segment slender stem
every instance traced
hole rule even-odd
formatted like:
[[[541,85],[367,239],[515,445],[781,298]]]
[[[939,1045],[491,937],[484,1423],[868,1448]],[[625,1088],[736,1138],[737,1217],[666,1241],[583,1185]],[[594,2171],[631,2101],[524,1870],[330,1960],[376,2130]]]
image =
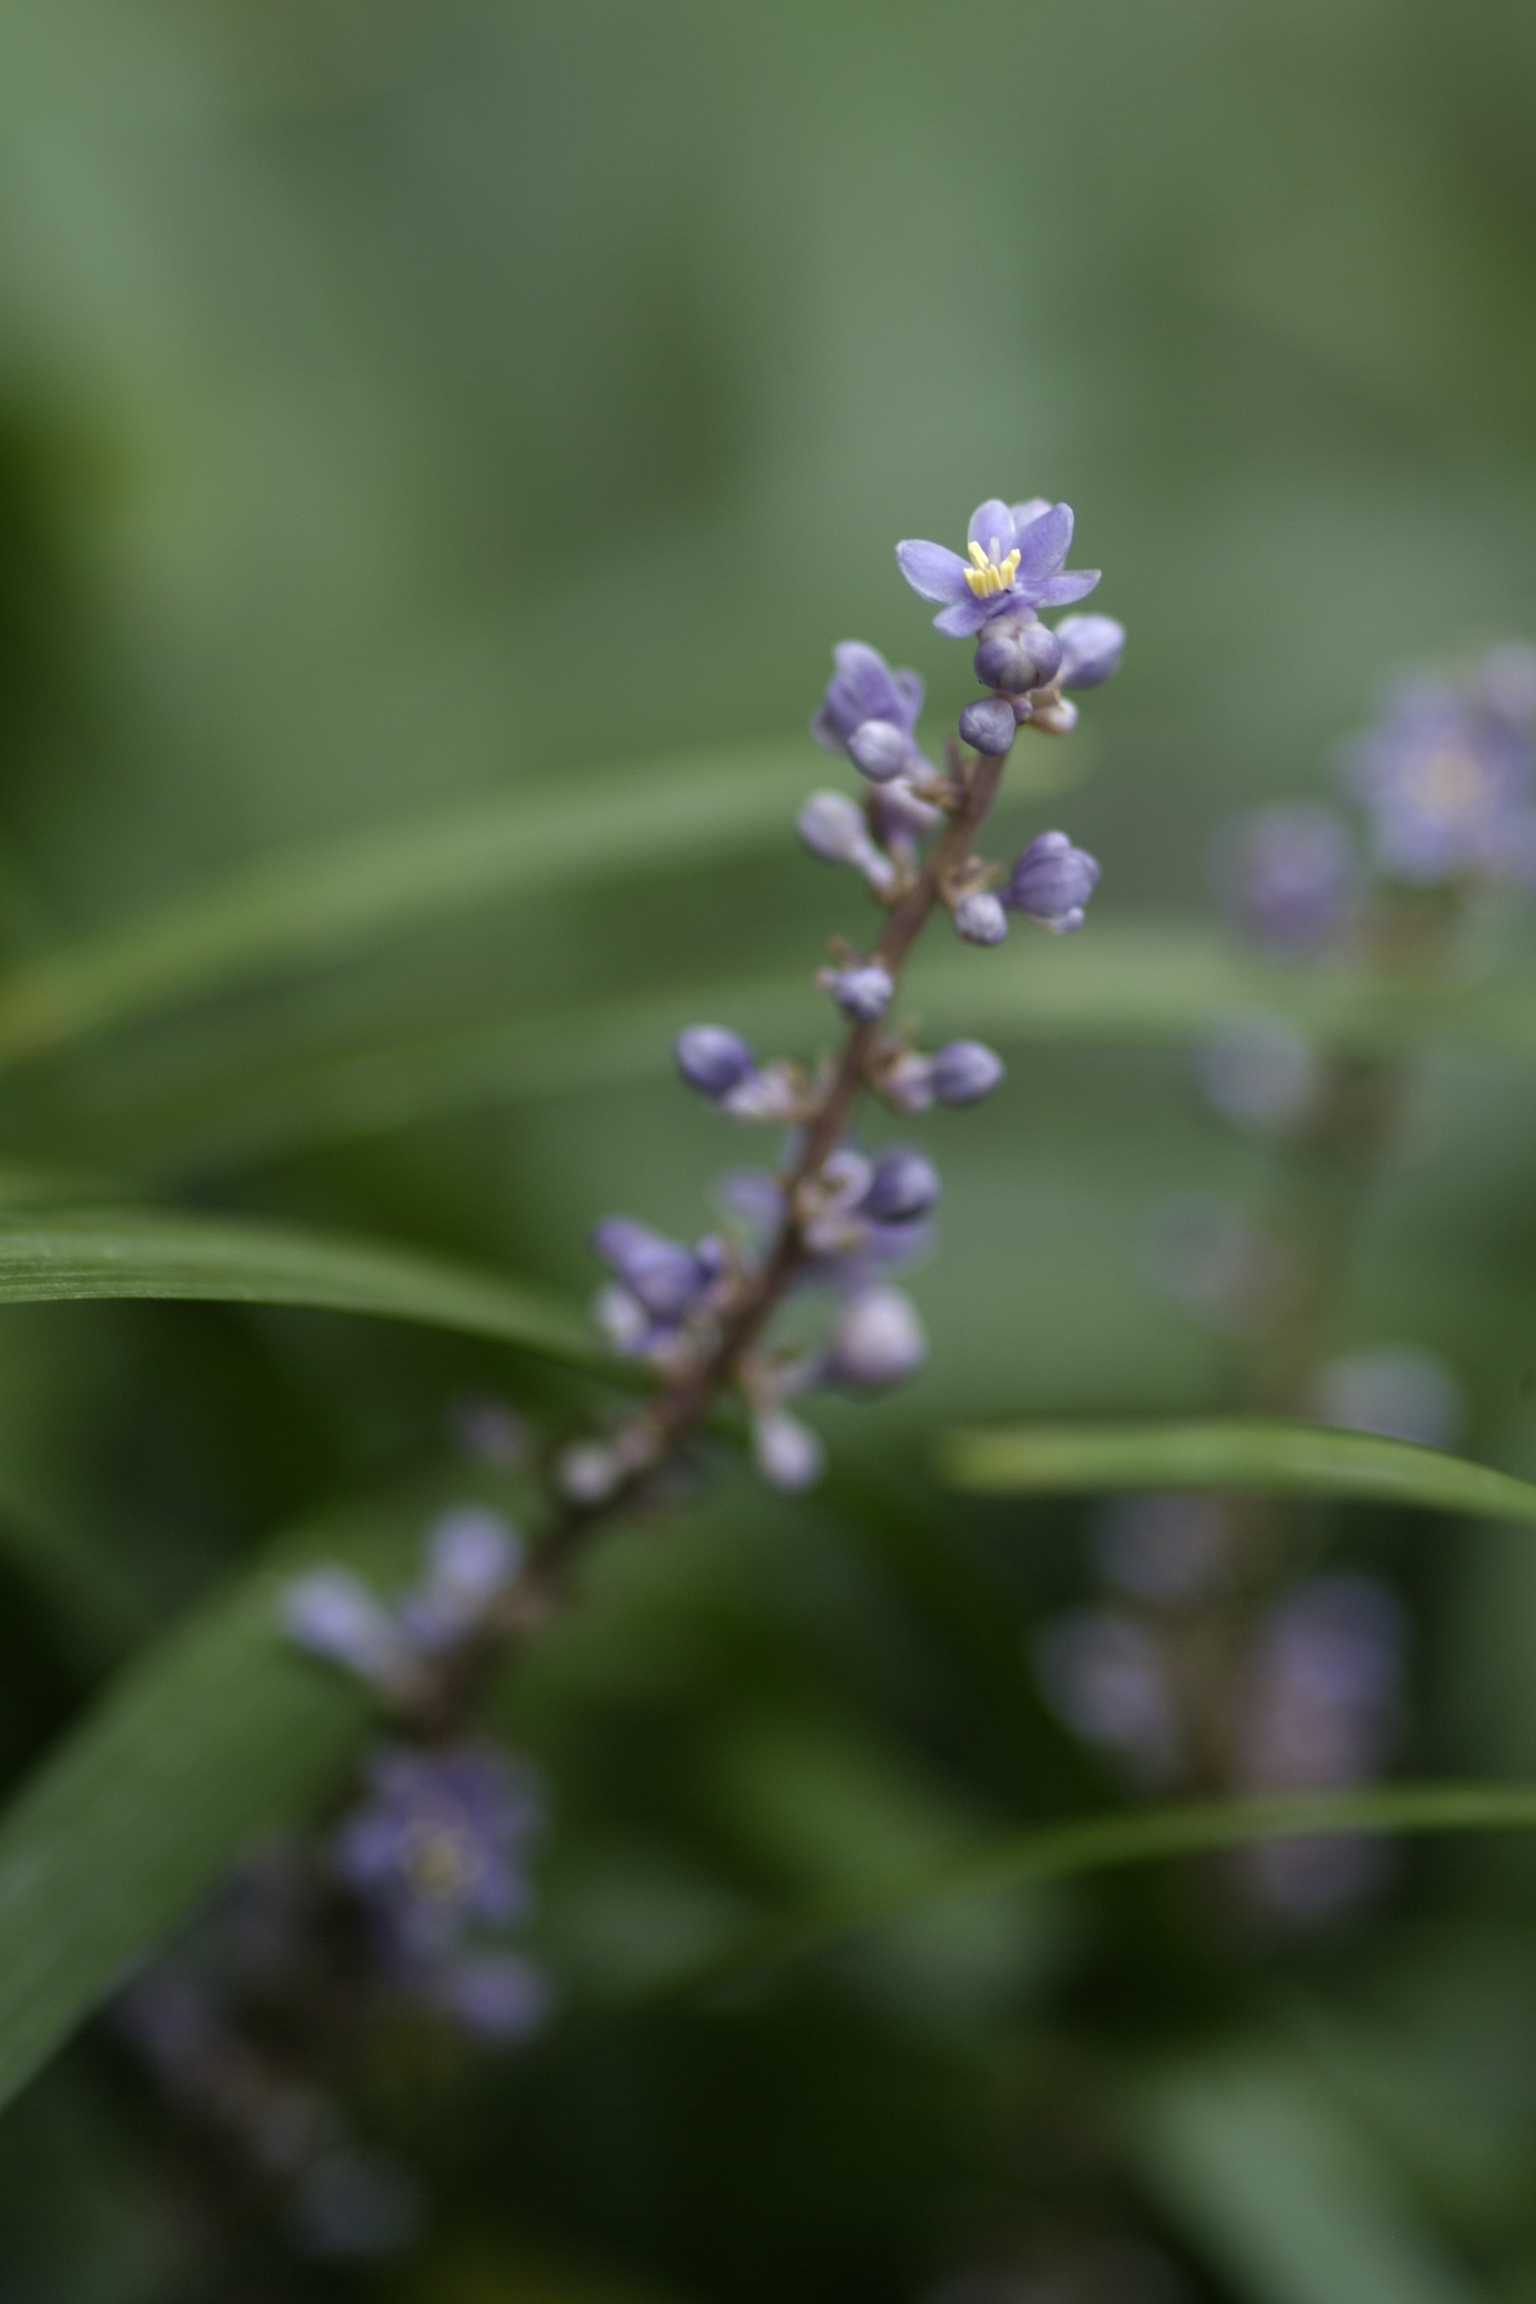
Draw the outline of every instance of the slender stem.
[[[641,1412],[649,1443],[645,1462],[598,1503],[567,1505],[543,1538],[518,1589],[517,1607],[522,1621],[539,1621],[554,1599],[572,1557],[604,1518],[629,1501],[708,1415],[720,1394],[733,1382],[742,1363],[806,1258],[798,1210],[802,1188],[817,1177],[842,1138],[862,1092],[881,1028],[878,1024],[852,1025],[784,1188],[787,1218],[775,1249],[726,1320],[718,1338],[699,1363]],[[908,957],[940,900],[948,876],[967,860],[975,838],[996,799],[1005,760],[980,755],[971,761],[947,824],[909,889],[893,904],[874,957],[898,985]]]

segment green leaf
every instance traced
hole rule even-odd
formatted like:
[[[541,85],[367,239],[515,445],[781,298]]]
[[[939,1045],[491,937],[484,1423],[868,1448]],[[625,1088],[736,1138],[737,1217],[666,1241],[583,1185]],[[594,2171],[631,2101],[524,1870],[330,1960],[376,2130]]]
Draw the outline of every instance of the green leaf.
[[[1414,1833],[1536,1829],[1536,1784],[1428,1783],[1380,1785],[1341,1792],[1303,1792],[1119,1810],[1000,1837],[921,1871],[859,1883],[780,1914],[733,1941],[668,1989],[689,1990],[733,1980],[938,1903],[1047,1883],[1140,1863],[1305,1835],[1349,1833]]]
[[[958,1430],[940,1441],[941,1469],[954,1486],[984,1494],[1015,1495],[1054,1491],[1237,1488],[1424,1507],[1501,1520],[1536,1521],[1536,1485],[1441,1451],[1370,1434],[1282,1421],[1231,1419],[1111,1424],[1035,1424]]]
[[[530,1285],[489,1271],[391,1244],[270,1225],[263,1222],[111,1209],[58,1212],[25,1224],[0,1220],[0,1302],[117,1298],[204,1300],[305,1306],[423,1323],[490,1338],[577,1365],[600,1365],[608,1361],[580,1311]]]
[[[0,1059],[61,1046],[271,969],[496,897],[596,883],[644,869],[667,869],[753,848],[767,836],[786,838],[786,814],[814,774],[814,762],[804,742],[715,752],[679,761],[643,762],[569,790],[548,786],[243,871],[212,888],[39,957],[0,983]]]
[[[280,1586],[296,1569],[317,1558],[340,1559],[385,1581],[409,1573],[416,1537],[382,1522],[354,1521],[323,1526],[278,1545],[262,1568],[202,1607],[115,1684],[0,1818],[0,2104],[9,2099],[119,1981],[128,1965],[158,1942],[213,1888],[227,1865],[253,1837],[303,1808],[339,1778],[371,1712],[362,1690],[293,1649],[277,1631],[275,1613]]]

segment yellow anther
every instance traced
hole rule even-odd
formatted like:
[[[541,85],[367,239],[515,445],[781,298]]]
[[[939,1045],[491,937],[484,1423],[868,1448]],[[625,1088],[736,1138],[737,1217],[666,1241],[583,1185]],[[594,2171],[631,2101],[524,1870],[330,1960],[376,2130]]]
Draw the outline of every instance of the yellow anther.
[[[1015,548],[1000,562],[989,557],[979,544],[973,541],[967,546],[974,566],[964,571],[966,581],[974,596],[984,599],[1006,592],[1011,586],[1020,562],[1020,549]],[[993,548],[995,552],[997,539],[993,539]]]

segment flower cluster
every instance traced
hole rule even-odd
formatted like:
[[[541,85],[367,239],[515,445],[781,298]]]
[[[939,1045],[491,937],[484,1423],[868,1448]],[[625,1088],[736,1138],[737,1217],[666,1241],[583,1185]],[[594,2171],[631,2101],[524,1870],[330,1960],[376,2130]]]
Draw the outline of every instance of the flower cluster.
[[[377,1973],[389,1986],[450,2016],[468,2031],[490,2041],[517,2038],[540,2022],[547,1997],[542,1977],[521,1955],[481,1940],[480,1931],[504,1929],[525,1915],[529,1899],[520,1861],[541,1815],[525,1772],[487,1745],[461,1739],[420,1747],[401,1741],[381,1747],[368,1767],[365,1800],[341,1822],[332,1845],[333,1870],[362,1915]],[[521,1546],[515,1531],[491,1511],[469,1506],[443,1514],[428,1532],[425,1576],[390,1604],[349,1571],[325,1566],[293,1580],[281,1598],[283,1628],[302,1646],[351,1672],[406,1713],[430,1706],[466,1656],[501,1630],[500,1611],[520,1576]]]
[[[1377,723],[1346,750],[1344,789],[1364,815],[1364,845],[1370,866],[1386,883],[1415,888],[1529,884],[1536,879],[1536,649],[1508,642],[1483,654],[1456,680],[1434,672],[1404,675],[1387,691]],[[1363,874],[1350,828],[1337,812],[1313,802],[1266,807],[1229,828],[1218,848],[1218,877],[1227,907],[1239,931],[1267,956],[1285,959],[1317,953],[1337,944],[1351,920]]]
[[[975,672],[989,693],[964,708],[958,726],[970,757],[951,739],[942,769],[918,744],[924,682],[860,641],[843,641],[810,729],[823,748],[846,757],[861,780],[860,794],[820,789],[801,808],[798,834],[814,857],[855,871],[887,920],[868,950],[839,938],[817,980],[849,1028],[841,1053],[815,1066],[759,1058],[746,1040],[724,1024],[697,1024],[680,1033],[674,1050],[681,1079],[732,1120],[775,1124],[790,1132],[777,1171],[726,1180],[723,1228],[687,1245],[621,1214],[596,1225],[591,1244],[611,1275],[596,1299],[596,1318],[614,1350],[647,1361],[675,1396],[695,1400],[731,1385],[749,1408],[759,1469],[781,1488],[804,1487],[820,1470],[821,1445],[786,1404],[819,1385],[881,1388],[913,1373],[925,1355],[921,1322],[888,1273],[921,1247],[940,1186],[927,1157],[908,1147],[866,1150],[851,1127],[862,1090],[902,1117],[978,1103],[1000,1083],[1004,1066],[990,1047],[961,1038],[927,1051],[891,1019],[906,953],[933,909],[943,906],[962,940],[983,947],[1001,943],[1014,913],[1061,935],[1081,928],[1100,866],[1061,831],[1041,832],[1006,869],[970,853],[1017,732],[1067,733],[1077,715],[1063,688],[1094,688],[1118,667],[1125,634],[1109,617],[1078,616],[1050,630],[1037,611],[1081,599],[1099,577],[1062,568],[1073,528],[1070,509],[1042,501],[1011,507],[990,501],[973,516],[968,562],[935,544],[899,544],[899,569],[922,596],[947,603],[937,628],[977,640]],[[575,1442],[557,1466],[564,1495],[581,1510],[599,1507],[664,1455],[674,1432],[663,1411],[638,1416],[607,1439]],[[836,1299],[828,1334],[813,1348],[777,1344],[766,1332],[780,1301],[814,1283]]]

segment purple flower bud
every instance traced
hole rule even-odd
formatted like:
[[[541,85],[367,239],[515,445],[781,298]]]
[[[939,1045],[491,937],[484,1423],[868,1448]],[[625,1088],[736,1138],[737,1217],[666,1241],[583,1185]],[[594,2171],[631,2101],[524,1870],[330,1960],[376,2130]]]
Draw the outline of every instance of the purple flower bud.
[[[883,1068],[879,1082],[880,1092],[902,1112],[915,1113],[929,1109],[934,1101],[933,1074],[934,1060],[912,1049],[903,1049]]]
[[[449,1960],[431,1974],[430,1997],[472,2035],[487,2042],[502,2043],[525,2037],[540,2027],[549,2013],[551,1996],[547,1979],[533,1963],[512,1952],[471,1952]]]
[[[835,863],[857,863],[869,841],[868,828],[862,812],[855,802],[842,793],[823,791],[813,794],[803,807],[798,820],[798,830],[806,846],[822,860]]]
[[[865,1024],[877,1022],[885,1013],[894,995],[894,981],[884,967],[873,963],[840,971],[833,979],[830,987],[834,1000],[842,1012],[855,1022]]]
[[[797,1493],[813,1486],[824,1468],[825,1454],[821,1441],[812,1430],[780,1407],[759,1413],[753,1425],[754,1460],[761,1476],[772,1486],[788,1493]]]
[[[932,1093],[939,1103],[952,1107],[965,1106],[984,1099],[1002,1080],[1004,1069],[1001,1059],[984,1044],[966,1039],[948,1043],[930,1058],[930,1077]]]
[[[1007,936],[1008,924],[1002,903],[995,894],[985,891],[974,891],[961,899],[954,908],[953,920],[956,931],[965,940],[982,946],[999,944]]]
[[[677,1037],[673,1048],[678,1070],[685,1083],[709,1097],[725,1096],[756,1070],[755,1058],[748,1042],[731,1030],[711,1024],[685,1028]]]
[[[464,1507],[446,1513],[435,1522],[428,1537],[431,1596],[440,1602],[471,1613],[483,1607],[518,1571],[521,1547],[516,1533],[497,1513],[480,1507]]]
[[[1011,748],[1017,729],[1012,707],[998,697],[994,696],[976,700],[962,710],[958,723],[960,736],[977,751],[988,756],[1004,756]]]
[[[713,1276],[695,1253],[626,1217],[610,1217],[596,1224],[590,1237],[593,1248],[611,1267],[628,1290],[653,1317],[666,1321],[676,1320],[684,1314]]]
[[[1037,619],[1000,618],[983,628],[974,659],[975,676],[984,686],[1020,695],[1055,678],[1063,650],[1057,635]]]
[[[932,803],[919,797],[908,782],[898,780],[880,787],[874,796],[874,816],[876,830],[881,840],[888,842],[896,838],[915,839],[925,837],[942,821],[942,811]]]
[[[883,719],[869,719],[860,724],[847,739],[846,749],[854,764],[863,775],[876,782],[886,782],[903,774],[910,766],[913,754],[910,740],[902,729]]]
[[[879,1154],[871,1180],[860,1204],[860,1212],[881,1223],[905,1223],[925,1215],[936,1205],[942,1191],[939,1177],[931,1162],[918,1151],[898,1145]]]
[[[1064,618],[1055,635],[1061,647],[1059,678],[1063,686],[1081,689],[1096,687],[1116,673],[1122,660],[1126,636],[1123,627],[1115,619],[1095,614]]]
[[[1017,859],[1002,899],[1008,906],[1059,932],[1069,932],[1082,924],[1082,909],[1101,877],[1101,868],[1091,855],[1074,847],[1066,834],[1051,830],[1034,839]]]
[[[1298,957],[1333,941],[1344,926],[1355,876],[1351,845],[1344,824],[1329,810],[1310,803],[1262,809],[1229,829],[1218,848],[1218,875],[1237,928],[1261,949],[1278,957]]]
[[[375,1686],[388,1686],[410,1667],[408,1653],[394,1619],[358,1577],[340,1568],[322,1567],[300,1577],[287,1586],[280,1601],[282,1627],[297,1644],[346,1668]]]
[[[926,1356],[926,1339],[915,1309],[905,1294],[894,1288],[876,1286],[849,1300],[833,1334],[827,1369],[831,1379],[861,1387],[879,1387],[899,1382],[916,1371]]]

